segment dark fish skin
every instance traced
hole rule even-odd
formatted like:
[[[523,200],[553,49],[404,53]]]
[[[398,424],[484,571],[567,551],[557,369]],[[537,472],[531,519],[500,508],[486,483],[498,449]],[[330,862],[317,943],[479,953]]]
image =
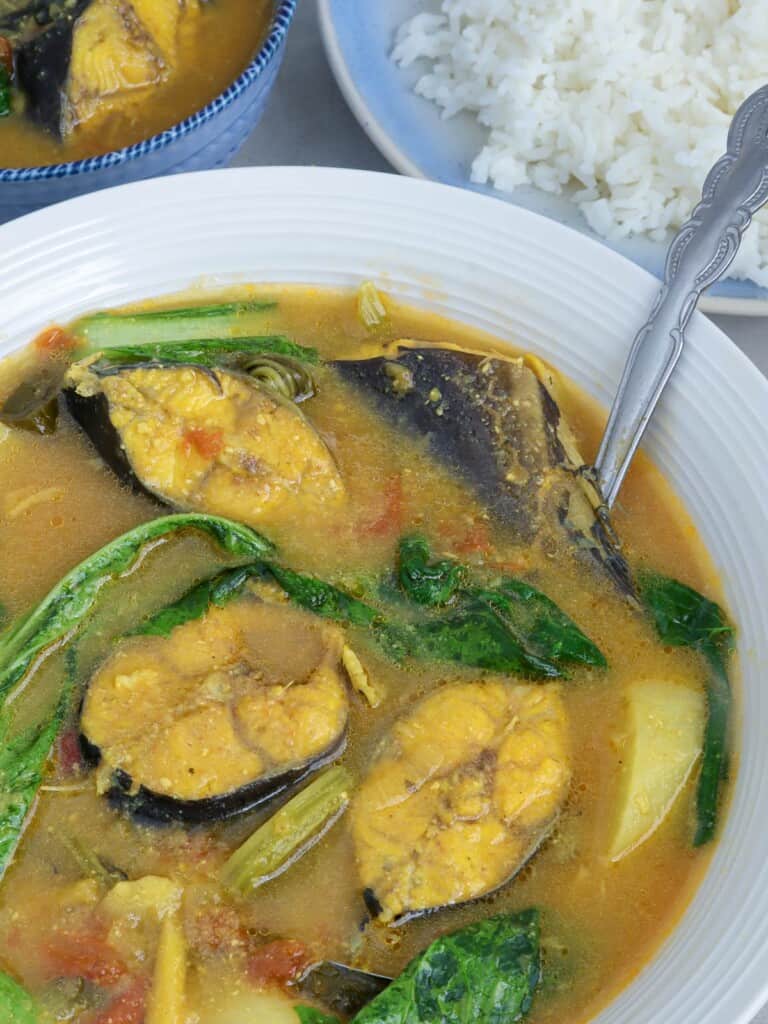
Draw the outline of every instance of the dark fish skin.
[[[157,496],[143,486],[136,476],[124,449],[119,433],[113,425],[109,415],[109,403],[103,392],[92,396],[81,396],[75,388],[67,388],[62,392],[67,410],[85,433],[102,459],[122,483],[128,485],[134,492],[158,501]]]
[[[157,825],[162,824],[180,823],[192,826],[211,824],[220,820],[226,820],[259,809],[268,810],[274,801],[286,799],[304,782],[323,766],[336,759],[345,749],[347,737],[345,732],[337,743],[310,763],[284,772],[279,775],[250,783],[222,795],[195,800],[180,799],[157,793],[142,786],[136,789],[130,776],[121,769],[113,771],[107,797],[115,808],[128,814],[140,823]],[[79,739],[81,753],[86,764],[95,767],[101,762],[101,750],[81,733]]]
[[[530,539],[532,528],[527,508],[526,484],[512,484],[499,488],[500,461],[487,404],[487,389],[477,373],[478,358],[450,350],[430,349],[402,350],[396,358],[376,358],[359,361],[340,361],[334,364],[340,374],[377,396],[379,409],[399,426],[426,437],[434,454],[470,479],[489,510],[502,521],[512,526],[522,537]],[[406,390],[401,382],[398,388],[392,374],[395,363],[410,373],[412,385]]]
[[[599,567],[631,602],[637,600],[631,574],[608,521],[598,514],[598,502],[556,401],[543,382],[517,360],[483,356],[437,347],[401,347],[390,356],[333,363],[341,376],[374,397],[378,410],[397,426],[426,438],[432,453],[471,484],[493,517],[511,528],[522,543],[530,543],[537,534],[545,502],[556,500],[555,516],[577,548]]]
[[[0,32],[14,39],[14,33],[18,32],[25,24],[31,24],[42,25],[50,23],[52,19],[51,10],[51,0],[25,0],[21,3],[16,0],[0,0]]]
[[[324,961],[310,966],[290,987],[305,997],[316,1000],[335,1013],[348,1017],[352,1017],[391,983],[392,978],[364,971],[333,961]]]
[[[16,48],[16,75],[19,86],[27,98],[27,112],[31,119],[56,136],[61,137],[63,99],[70,66],[75,22],[92,0],[79,0],[75,4],[46,25],[37,33]]]

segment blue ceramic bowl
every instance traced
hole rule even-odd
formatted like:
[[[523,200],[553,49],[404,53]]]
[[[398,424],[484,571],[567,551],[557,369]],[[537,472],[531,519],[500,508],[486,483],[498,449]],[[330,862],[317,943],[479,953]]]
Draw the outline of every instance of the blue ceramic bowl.
[[[136,144],[98,156],[65,163],[23,168],[0,169],[0,223],[44,206],[89,192],[146,178],[182,172],[210,169],[224,165],[234,156],[262,116],[283,58],[287,33],[299,0],[274,0],[274,12],[267,35],[251,63],[233,83],[204,108],[162,132]]]

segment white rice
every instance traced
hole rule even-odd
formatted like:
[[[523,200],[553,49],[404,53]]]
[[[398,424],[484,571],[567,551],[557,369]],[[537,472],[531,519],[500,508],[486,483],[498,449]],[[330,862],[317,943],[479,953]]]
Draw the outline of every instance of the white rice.
[[[446,118],[467,110],[489,129],[488,141],[472,162],[472,179],[509,193],[523,183],[571,196],[594,231],[612,240],[639,233],[661,242],[688,217],[698,199],[706,172],[724,150],[729,121],[744,97],[768,81],[768,11],[763,0],[419,0],[423,10],[400,28],[392,58],[404,67],[425,58],[429,66],[416,85],[417,92],[438,104]],[[763,211],[744,241],[734,272],[768,286],[768,212]]]

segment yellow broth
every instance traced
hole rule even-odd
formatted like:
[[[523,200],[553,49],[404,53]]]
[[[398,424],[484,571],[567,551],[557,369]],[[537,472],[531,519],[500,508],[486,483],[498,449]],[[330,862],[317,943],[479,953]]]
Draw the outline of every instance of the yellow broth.
[[[69,776],[55,763],[14,863],[0,889],[0,964],[37,994],[45,991],[51,935],[91,935],[93,913],[105,891],[84,876],[60,837],[73,836],[134,880],[151,874],[174,879],[184,888],[183,911],[189,951],[188,1008],[203,1023],[247,1019],[280,1022],[298,996],[284,996],[257,953],[262,943],[296,939],[309,961],[332,958],[394,976],[435,937],[491,914],[534,906],[541,908],[545,976],[528,1019],[534,1024],[578,1024],[591,1018],[644,966],[679,919],[705,870],[711,850],[692,848],[692,782],[656,834],[616,865],[605,854],[616,813],[626,687],[641,677],[680,682],[698,689],[704,686],[703,664],[690,652],[661,646],[650,627],[606,582],[563,549],[524,548],[492,522],[469,488],[429,456],[424,440],[394,431],[352,387],[322,371],[320,392],[303,407],[334,453],[351,498],[344,514],[284,523],[269,533],[287,564],[327,579],[365,578],[391,569],[399,535],[418,528],[437,549],[471,562],[490,561],[532,579],[570,615],[607,656],[607,671],[576,670],[559,685],[570,721],[573,775],[568,803],[552,835],[516,878],[491,897],[390,928],[367,922],[345,818],[291,869],[242,900],[223,892],[217,875],[226,858],[264,816],[258,812],[208,828],[138,825],[97,794],[93,774]],[[42,437],[16,430],[3,431],[0,446],[0,598],[9,616],[20,614],[46,593],[68,568],[128,528],[161,513],[157,506],[120,486],[66,415],[54,436]],[[378,354],[393,339],[407,337],[485,350],[500,343],[463,326],[388,300],[389,321],[372,333],[360,325],[354,295],[307,288],[242,289],[235,297],[277,297],[277,308],[264,313],[263,333],[282,332],[334,359]],[[654,465],[639,455],[627,480],[614,521],[629,561],[666,571],[717,599],[720,585],[689,517]],[[358,777],[364,774],[389,726],[416,698],[446,681],[479,678],[479,671],[442,664],[397,666],[352,630],[351,640],[385,700],[375,709],[352,693],[348,747],[342,760]],[[103,635],[114,635],[137,615],[136,595],[156,607],[182,592],[211,560],[207,544],[190,539],[155,550],[101,613]],[[595,450],[603,415],[577,387],[564,380],[562,405],[588,460]],[[145,976],[154,958],[158,931],[126,927],[118,937],[127,970]],[[30,353],[6,362],[0,397],[42,357]],[[96,640],[84,663],[96,665],[103,651]],[[252,1000],[261,988],[272,994],[263,1003]]]
[[[148,138],[183,120],[205,106],[234,81],[252,59],[265,33],[273,8],[272,0],[214,0],[202,4],[193,21],[180,32],[177,61],[164,80],[141,90],[137,98],[116,104],[107,116],[95,118],[92,124],[85,122],[60,140],[25,116],[23,98],[17,92],[13,114],[0,120],[0,167],[37,166],[81,159],[128,146]]]

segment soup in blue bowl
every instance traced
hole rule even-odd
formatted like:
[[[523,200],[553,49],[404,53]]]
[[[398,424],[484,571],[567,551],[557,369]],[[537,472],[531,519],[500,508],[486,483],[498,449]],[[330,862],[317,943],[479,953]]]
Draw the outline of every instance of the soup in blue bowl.
[[[0,221],[51,203],[101,188],[158,175],[221,166],[231,158],[260,119],[277,74],[297,0],[0,0]]]

